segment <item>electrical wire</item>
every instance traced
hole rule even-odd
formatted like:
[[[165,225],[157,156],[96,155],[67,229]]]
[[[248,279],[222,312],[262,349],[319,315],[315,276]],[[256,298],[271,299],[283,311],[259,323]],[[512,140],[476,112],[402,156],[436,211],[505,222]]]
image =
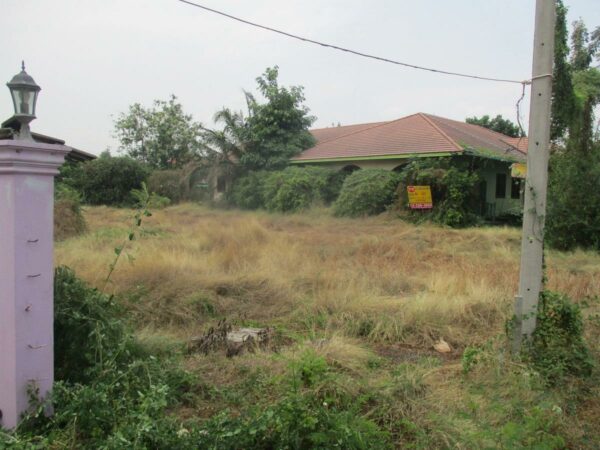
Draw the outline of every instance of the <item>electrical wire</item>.
[[[361,52],[331,44],[324,43],[263,25],[214,9],[189,0],[177,0],[177,1],[245,24],[282,35],[291,38],[305,42],[349,53],[355,55],[397,65],[420,70],[441,74],[487,81],[511,83],[516,84],[529,84],[530,80],[517,80],[489,77],[450,71],[421,66],[382,57]]]
[[[518,148],[521,142],[522,137],[526,135],[525,131],[522,125],[521,119],[521,115],[520,106],[525,96],[527,83],[523,82],[522,85],[522,93],[520,97],[516,103],[516,114],[518,126],[520,130],[520,138],[517,144],[517,148]]]

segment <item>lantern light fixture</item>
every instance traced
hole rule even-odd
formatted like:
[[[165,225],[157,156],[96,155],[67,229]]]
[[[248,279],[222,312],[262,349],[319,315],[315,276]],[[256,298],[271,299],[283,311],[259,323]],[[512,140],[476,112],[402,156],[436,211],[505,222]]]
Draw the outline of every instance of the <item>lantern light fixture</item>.
[[[21,72],[13,77],[11,81],[7,83],[13,101],[14,111],[13,119],[20,124],[19,139],[32,139],[29,126],[29,123],[36,118],[35,113],[36,109],[37,97],[41,87],[35,83],[34,79],[25,71],[25,65],[23,60]]]

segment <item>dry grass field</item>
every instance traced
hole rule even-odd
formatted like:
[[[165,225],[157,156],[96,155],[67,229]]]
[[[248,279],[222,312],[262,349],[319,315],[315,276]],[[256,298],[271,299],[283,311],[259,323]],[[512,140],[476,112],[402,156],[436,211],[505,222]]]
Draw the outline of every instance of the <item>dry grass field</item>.
[[[132,211],[102,207],[86,208],[87,234],[57,243],[55,264],[68,265],[90,284],[116,295],[126,306],[139,338],[158,349],[175,351],[223,318],[237,325],[272,327],[276,332],[278,347],[229,358],[220,353],[185,355],[184,364],[205,386],[205,395],[199,395],[194,404],[174,413],[187,417],[208,417],[221,410],[241,411],[249,404],[274,401],[279,396],[277,387],[289,366],[308,350],[324,357],[335,376],[316,388],[331,392],[332,402],[341,391],[362,401],[361,413],[389,431],[397,448],[599,448],[600,403],[597,388],[582,396],[575,380],[555,389],[546,388],[527,367],[510,359],[505,352],[505,323],[510,317],[517,287],[520,234],[518,229],[495,227],[453,230],[427,225],[416,226],[388,216],[360,219],[334,219],[327,210],[313,210],[301,215],[279,215],[251,212],[212,210],[188,203],[157,211],[143,223],[143,235],[126,249],[135,259],[121,258],[109,284],[104,282],[115,248],[128,234]],[[583,311],[591,319],[600,310],[595,300],[600,290],[600,255],[586,252],[565,253],[547,252],[548,287],[592,305]],[[587,331],[589,341],[598,349],[599,326],[590,319]],[[452,352],[440,355],[432,347],[441,338],[450,344]],[[462,355],[467,348],[476,350],[471,357]]]

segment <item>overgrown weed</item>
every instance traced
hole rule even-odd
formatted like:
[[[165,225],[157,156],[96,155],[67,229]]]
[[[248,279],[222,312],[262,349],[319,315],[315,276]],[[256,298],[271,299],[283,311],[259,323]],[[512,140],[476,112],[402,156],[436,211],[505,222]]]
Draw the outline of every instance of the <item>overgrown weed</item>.
[[[195,376],[190,402],[167,408],[178,418],[182,436],[215,448],[234,448],[289,443],[318,446],[318,441],[297,440],[299,430],[311,439],[329,439],[318,434],[310,422],[280,422],[273,417],[314,418],[329,426],[354,427],[377,442],[404,448],[591,448],[600,437],[592,424],[600,415],[600,404],[592,400],[599,395],[594,371],[587,382],[567,376],[557,387],[549,387],[538,370],[508,357],[502,337],[506,320],[512,315],[512,299],[517,288],[519,232],[508,227],[449,230],[425,224],[418,227],[384,216],[361,219],[335,219],[330,214],[280,215],[211,210],[188,203],[157,211],[148,223],[157,233],[142,235],[133,243],[135,265],[122,264],[115,273],[110,287],[138,330],[137,336],[158,355],[176,351],[177,346],[223,318],[260,326],[271,326],[294,338],[277,353],[262,351],[230,358],[217,354],[189,356],[182,365]],[[550,289],[562,291],[582,307],[584,328],[592,358],[598,360],[598,306],[594,299],[600,289],[600,257],[588,252],[563,253],[550,251],[547,260]],[[57,244],[57,261],[74,267],[83,278],[97,286],[109,259],[101,255],[118,243],[118,232],[101,230],[126,230],[124,211],[107,208],[91,208],[85,213],[91,230],[87,235]],[[454,348],[449,356],[433,358],[432,345],[442,337]],[[397,359],[390,352],[374,352],[381,347],[410,349]],[[289,383],[303,371],[309,373],[295,391]],[[360,448],[362,437],[343,435]],[[242,434],[239,430],[254,430],[252,435]]]

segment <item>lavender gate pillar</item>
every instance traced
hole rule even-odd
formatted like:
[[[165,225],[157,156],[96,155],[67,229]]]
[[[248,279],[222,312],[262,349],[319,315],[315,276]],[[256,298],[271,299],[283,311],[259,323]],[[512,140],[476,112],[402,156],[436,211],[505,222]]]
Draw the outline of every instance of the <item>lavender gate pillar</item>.
[[[37,389],[39,397],[43,398],[52,387],[54,370],[53,351],[53,195],[54,177],[70,148],[65,146],[39,143],[32,140],[0,140],[0,427],[10,429],[16,426],[22,413],[28,410],[29,402],[28,389]]]

